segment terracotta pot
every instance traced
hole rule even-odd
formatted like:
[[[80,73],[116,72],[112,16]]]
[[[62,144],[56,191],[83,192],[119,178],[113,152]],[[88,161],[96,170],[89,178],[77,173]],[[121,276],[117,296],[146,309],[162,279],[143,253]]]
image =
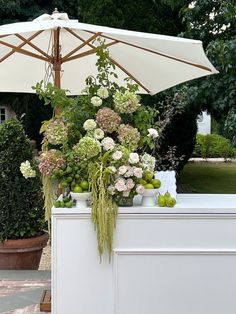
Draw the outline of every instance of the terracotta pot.
[[[0,241],[0,269],[11,270],[37,270],[39,266],[40,261],[42,252],[42,249],[46,246],[48,239],[48,234],[42,234],[44,235],[28,239],[10,240],[4,241],[2,244]]]

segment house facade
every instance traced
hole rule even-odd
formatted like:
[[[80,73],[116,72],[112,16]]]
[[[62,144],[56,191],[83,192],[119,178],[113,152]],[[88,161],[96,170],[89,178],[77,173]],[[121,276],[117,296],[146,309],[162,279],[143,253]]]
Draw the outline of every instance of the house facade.
[[[15,115],[14,111],[12,111],[10,106],[8,105],[0,105],[0,123],[2,123],[11,118],[14,116],[15,116]]]

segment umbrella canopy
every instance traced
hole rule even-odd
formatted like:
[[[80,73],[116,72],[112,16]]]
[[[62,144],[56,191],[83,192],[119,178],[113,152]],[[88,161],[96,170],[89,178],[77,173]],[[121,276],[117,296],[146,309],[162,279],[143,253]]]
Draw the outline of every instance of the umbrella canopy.
[[[72,95],[79,95],[85,86],[85,80],[88,75],[97,75],[96,61],[96,46],[100,44],[98,38],[104,39],[111,58],[116,67],[118,78],[117,83],[122,84],[125,77],[130,76],[139,86],[139,93],[145,93],[154,94],[186,81],[212,74],[217,72],[204,53],[201,41],[180,38],[125,30],[80,23],[76,20],[70,20],[66,14],[55,11],[52,15],[44,14],[33,21],[9,24],[0,26],[0,92],[20,92],[33,93],[32,86],[43,79],[47,82],[51,81],[58,87],[69,90]]]

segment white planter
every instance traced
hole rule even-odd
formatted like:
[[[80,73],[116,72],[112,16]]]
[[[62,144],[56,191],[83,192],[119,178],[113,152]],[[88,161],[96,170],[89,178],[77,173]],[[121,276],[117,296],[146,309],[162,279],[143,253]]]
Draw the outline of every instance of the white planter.
[[[164,194],[168,191],[171,195],[172,197],[176,198],[177,194],[176,179],[176,175],[175,171],[171,170],[172,171],[156,171],[155,174],[155,178],[160,180],[161,182],[161,187],[159,188],[159,192],[160,194]]]

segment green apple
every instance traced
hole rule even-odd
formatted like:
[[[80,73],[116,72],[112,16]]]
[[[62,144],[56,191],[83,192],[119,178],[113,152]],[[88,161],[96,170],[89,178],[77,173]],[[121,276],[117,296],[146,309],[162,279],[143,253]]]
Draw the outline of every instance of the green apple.
[[[54,207],[57,208],[61,207],[61,201],[58,201],[58,200],[54,202]]]
[[[154,186],[150,183],[146,183],[148,184],[144,185],[144,188],[147,189],[154,189]]]
[[[66,188],[68,185],[69,184],[65,181],[64,181],[62,182],[61,183],[61,187]]]
[[[73,206],[73,201],[68,201],[70,202],[66,202],[65,205],[67,208],[72,208]]]
[[[160,188],[161,184],[161,181],[158,179],[153,179],[152,178],[151,183],[154,187],[156,189]]]
[[[85,181],[81,181],[80,186],[81,186],[83,190],[88,190],[89,188],[89,182],[84,180]]]
[[[73,177],[72,176],[68,176],[66,180],[69,184],[70,183],[73,181]]]
[[[139,183],[144,186],[145,185],[148,183],[143,179],[141,179],[140,178]]]
[[[67,166],[66,171],[67,174],[72,173],[72,168],[69,166]]]
[[[146,182],[151,183],[149,182],[153,179],[154,173],[150,171],[144,171],[143,176],[143,178]]]
[[[73,192],[78,193],[82,193],[83,191],[82,187],[81,187],[78,185],[76,185],[73,190]]]

